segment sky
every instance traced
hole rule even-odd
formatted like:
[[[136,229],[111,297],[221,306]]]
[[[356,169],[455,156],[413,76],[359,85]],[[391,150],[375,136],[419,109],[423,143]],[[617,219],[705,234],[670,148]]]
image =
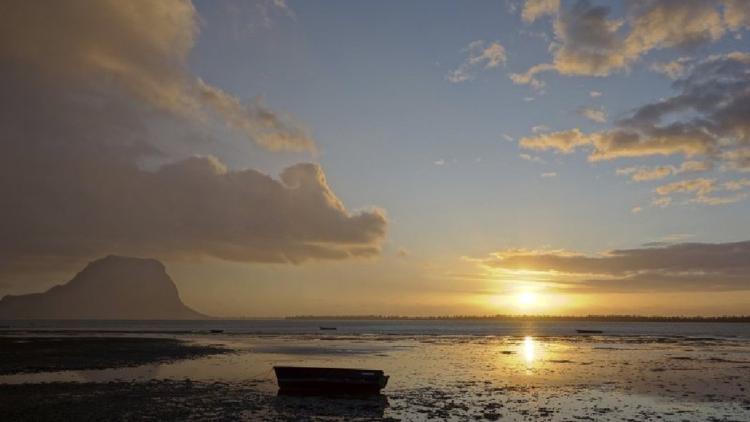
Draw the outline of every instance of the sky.
[[[446,1],[166,1],[35,2],[9,1],[0,7],[0,198],[0,295],[39,292],[68,280],[89,261],[111,254],[156,258],[164,262],[184,301],[200,312],[223,317],[301,315],[669,314],[694,315],[750,314],[750,2],[739,0],[526,0],[460,2]]]

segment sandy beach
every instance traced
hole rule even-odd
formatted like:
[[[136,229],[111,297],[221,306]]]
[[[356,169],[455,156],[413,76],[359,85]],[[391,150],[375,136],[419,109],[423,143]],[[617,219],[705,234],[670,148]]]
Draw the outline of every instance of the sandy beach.
[[[10,334],[1,339],[0,412],[14,420],[139,420],[144,419],[179,420],[541,420],[561,421],[592,420],[742,421],[750,419],[750,341],[743,338],[629,335],[525,336],[503,335],[337,335],[305,334],[271,335],[140,333],[94,335]],[[381,368],[392,377],[381,395],[372,397],[302,397],[278,395],[272,365],[281,365]],[[50,342],[62,344],[56,364],[39,365]],[[110,344],[112,353],[100,353],[85,366],[78,357],[103,344]],[[6,359],[14,354],[20,358]]]

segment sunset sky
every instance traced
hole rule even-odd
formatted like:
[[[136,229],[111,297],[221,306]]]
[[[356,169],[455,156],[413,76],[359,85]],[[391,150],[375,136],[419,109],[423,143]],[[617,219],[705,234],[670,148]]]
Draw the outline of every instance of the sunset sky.
[[[89,261],[110,254],[157,258],[165,263],[186,304],[216,316],[277,316],[301,314],[388,314],[411,315],[482,314],[750,314],[750,2],[741,0],[415,1],[112,1],[6,2],[0,8],[0,295],[38,292],[68,280]]]

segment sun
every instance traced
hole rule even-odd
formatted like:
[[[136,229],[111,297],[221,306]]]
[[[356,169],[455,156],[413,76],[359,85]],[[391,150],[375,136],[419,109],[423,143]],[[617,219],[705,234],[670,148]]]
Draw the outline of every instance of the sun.
[[[536,294],[527,291],[525,292],[520,292],[516,297],[516,303],[519,308],[526,309],[533,308],[538,302]]]

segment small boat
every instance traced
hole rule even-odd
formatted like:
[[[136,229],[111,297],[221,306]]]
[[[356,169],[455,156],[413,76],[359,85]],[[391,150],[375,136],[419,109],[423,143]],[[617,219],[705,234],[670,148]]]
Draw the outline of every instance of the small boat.
[[[576,329],[576,332],[580,334],[601,334],[604,332],[601,330],[594,330],[580,329]]]
[[[222,329],[212,329],[208,331],[210,331],[210,333],[222,333],[225,331]]]
[[[389,376],[384,375],[383,370],[336,368],[312,367],[274,366],[280,393],[295,393],[314,394],[337,393],[360,394],[377,394],[386,386]]]
[[[337,330],[337,327],[321,326],[318,328],[321,330]]]

